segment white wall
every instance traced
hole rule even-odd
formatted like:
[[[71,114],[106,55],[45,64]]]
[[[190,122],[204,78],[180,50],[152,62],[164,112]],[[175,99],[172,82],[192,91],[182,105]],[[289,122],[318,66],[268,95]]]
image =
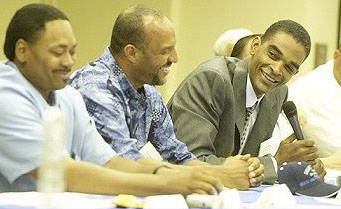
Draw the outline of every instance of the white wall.
[[[0,0],[0,44],[2,49],[6,27],[15,10],[26,4],[34,2],[44,2],[53,4],[65,12],[71,20],[78,43],[77,54],[78,60],[74,69],[77,69],[100,56],[104,49],[110,42],[111,31],[116,17],[120,11],[129,6],[137,3],[144,4],[158,8],[170,18],[175,27],[177,38],[177,46],[179,61],[172,69],[167,83],[160,89],[166,101],[168,100],[181,81],[203,61],[213,57],[213,45],[217,37],[229,28],[247,27],[256,33],[263,33],[270,24],[281,19],[293,19],[306,27],[311,36],[313,45],[311,54],[302,66],[299,76],[313,69],[315,43],[326,43],[328,48],[327,58],[330,59],[336,46],[339,0],[214,0],[44,0]],[[1,49],[0,60],[5,58]]]
[[[176,27],[178,42],[177,46],[179,57],[179,62],[175,66],[168,82],[162,89],[165,100],[169,99],[175,89],[188,73],[195,69],[196,66],[203,61],[213,56],[213,45],[215,41],[222,33],[228,29],[243,27],[249,28],[256,33],[264,33],[267,27],[271,24],[281,19],[292,19],[302,24],[307,29],[311,36],[312,42],[312,50],[309,57],[301,67],[299,76],[313,69],[315,44],[317,42],[327,43],[328,49],[328,59],[332,58],[333,52],[336,46],[337,34],[338,9],[339,5],[338,0],[291,0],[289,1],[283,0],[187,0],[183,1],[179,0],[172,1],[173,5],[172,11],[177,14],[173,18],[173,22]]]

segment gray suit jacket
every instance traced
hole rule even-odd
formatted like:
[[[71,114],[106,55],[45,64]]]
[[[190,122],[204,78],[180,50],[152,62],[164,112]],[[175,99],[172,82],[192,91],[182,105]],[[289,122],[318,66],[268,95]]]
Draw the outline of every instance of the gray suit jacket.
[[[168,107],[173,121],[177,138],[185,143],[188,147],[190,151],[203,161],[213,164],[220,164],[224,161],[226,157],[236,155],[239,149],[239,142],[246,115],[246,87],[248,66],[248,62],[229,57],[216,57],[203,63],[184,80],[168,103]],[[287,97],[287,86],[282,86],[266,94],[261,101],[258,115],[252,130],[249,135],[244,149],[243,154],[249,153],[253,156],[258,156],[260,144],[271,136],[283,104]],[[270,156],[259,158],[265,167],[265,183],[273,183],[277,177]]]

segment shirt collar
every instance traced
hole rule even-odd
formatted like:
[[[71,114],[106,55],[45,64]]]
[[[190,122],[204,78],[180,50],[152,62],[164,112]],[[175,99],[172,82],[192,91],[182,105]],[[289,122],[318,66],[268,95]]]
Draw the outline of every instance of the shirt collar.
[[[261,97],[257,98],[256,94],[253,87],[250,79],[250,75],[248,74],[247,78],[246,91],[246,108],[253,107],[255,103],[259,104],[260,102],[264,96],[264,93]]]
[[[144,95],[143,93],[139,93],[132,85],[128,79],[126,75],[120,67],[116,61],[114,57],[110,51],[109,46],[104,52],[101,58],[104,63],[109,66],[109,69],[117,76],[118,76],[119,83],[122,90],[126,95],[127,96],[131,98],[135,98],[139,100],[143,101],[145,100],[147,96],[147,92],[144,91]],[[140,88],[144,88],[144,85],[143,87]]]

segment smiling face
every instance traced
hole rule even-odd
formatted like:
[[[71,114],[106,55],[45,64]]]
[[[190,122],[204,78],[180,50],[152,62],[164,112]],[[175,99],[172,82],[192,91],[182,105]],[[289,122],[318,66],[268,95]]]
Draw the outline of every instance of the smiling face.
[[[166,77],[169,73],[169,67],[178,60],[176,51],[175,46],[176,43],[174,30],[171,24],[168,19],[155,19],[151,17],[145,19],[146,22],[145,27],[145,34],[146,38],[145,45],[144,49],[139,49],[138,52],[139,53],[138,60],[136,67],[136,78],[139,82],[140,86],[144,84],[157,85],[163,85],[166,81]]]
[[[45,99],[48,99],[51,91],[64,88],[71,73],[71,68],[75,62],[75,53],[76,41],[70,23],[66,20],[56,20],[45,23],[45,31],[42,32],[37,40],[31,43],[23,40],[22,39],[18,40],[16,47],[16,62],[18,62],[19,69],[30,83],[42,94]]]
[[[260,96],[272,90],[277,87],[281,86],[288,82],[292,77],[298,71],[299,67],[303,62],[306,56],[305,48],[300,44],[290,35],[280,31],[261,43],[261,39],[257,38],[253,41],[251,49],[251,56],[252,54],[251,62],[249,67],[250,79],[257,96]]]

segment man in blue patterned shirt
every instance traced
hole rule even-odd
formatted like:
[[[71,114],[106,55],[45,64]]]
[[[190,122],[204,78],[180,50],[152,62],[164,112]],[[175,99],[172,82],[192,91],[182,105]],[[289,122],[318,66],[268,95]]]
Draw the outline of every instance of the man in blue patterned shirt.
[[[229,158],[223,166],[211,166],[196,159],[194,155],[188,151],[187,146],[176,138],[170,116],[161,96],[154,85],[161,85],[165,83],[171,64],[177,62],[177,54],[175,48],[176,43],[174,30],[169,20],[158,10],[138,5],[127,9],[120,14],[115,22],[110,46],[101,57],[84,67],[71,77],[71,85],[80,91],[85,101],[89,114],[93,117],[98,131],[119,155],[139,161],[148,161],[139,151],[149,140],[164,159],[171,163],[183,165],[203,165],[215,172],[221,174],[225,185],[231,187],[245,189],[252,185],[258,185],[262,180],[263,166],[256,160],[252,160],[247,156],[240,156]],[[152,163],[161,163],[154,161],[148,160]]]

